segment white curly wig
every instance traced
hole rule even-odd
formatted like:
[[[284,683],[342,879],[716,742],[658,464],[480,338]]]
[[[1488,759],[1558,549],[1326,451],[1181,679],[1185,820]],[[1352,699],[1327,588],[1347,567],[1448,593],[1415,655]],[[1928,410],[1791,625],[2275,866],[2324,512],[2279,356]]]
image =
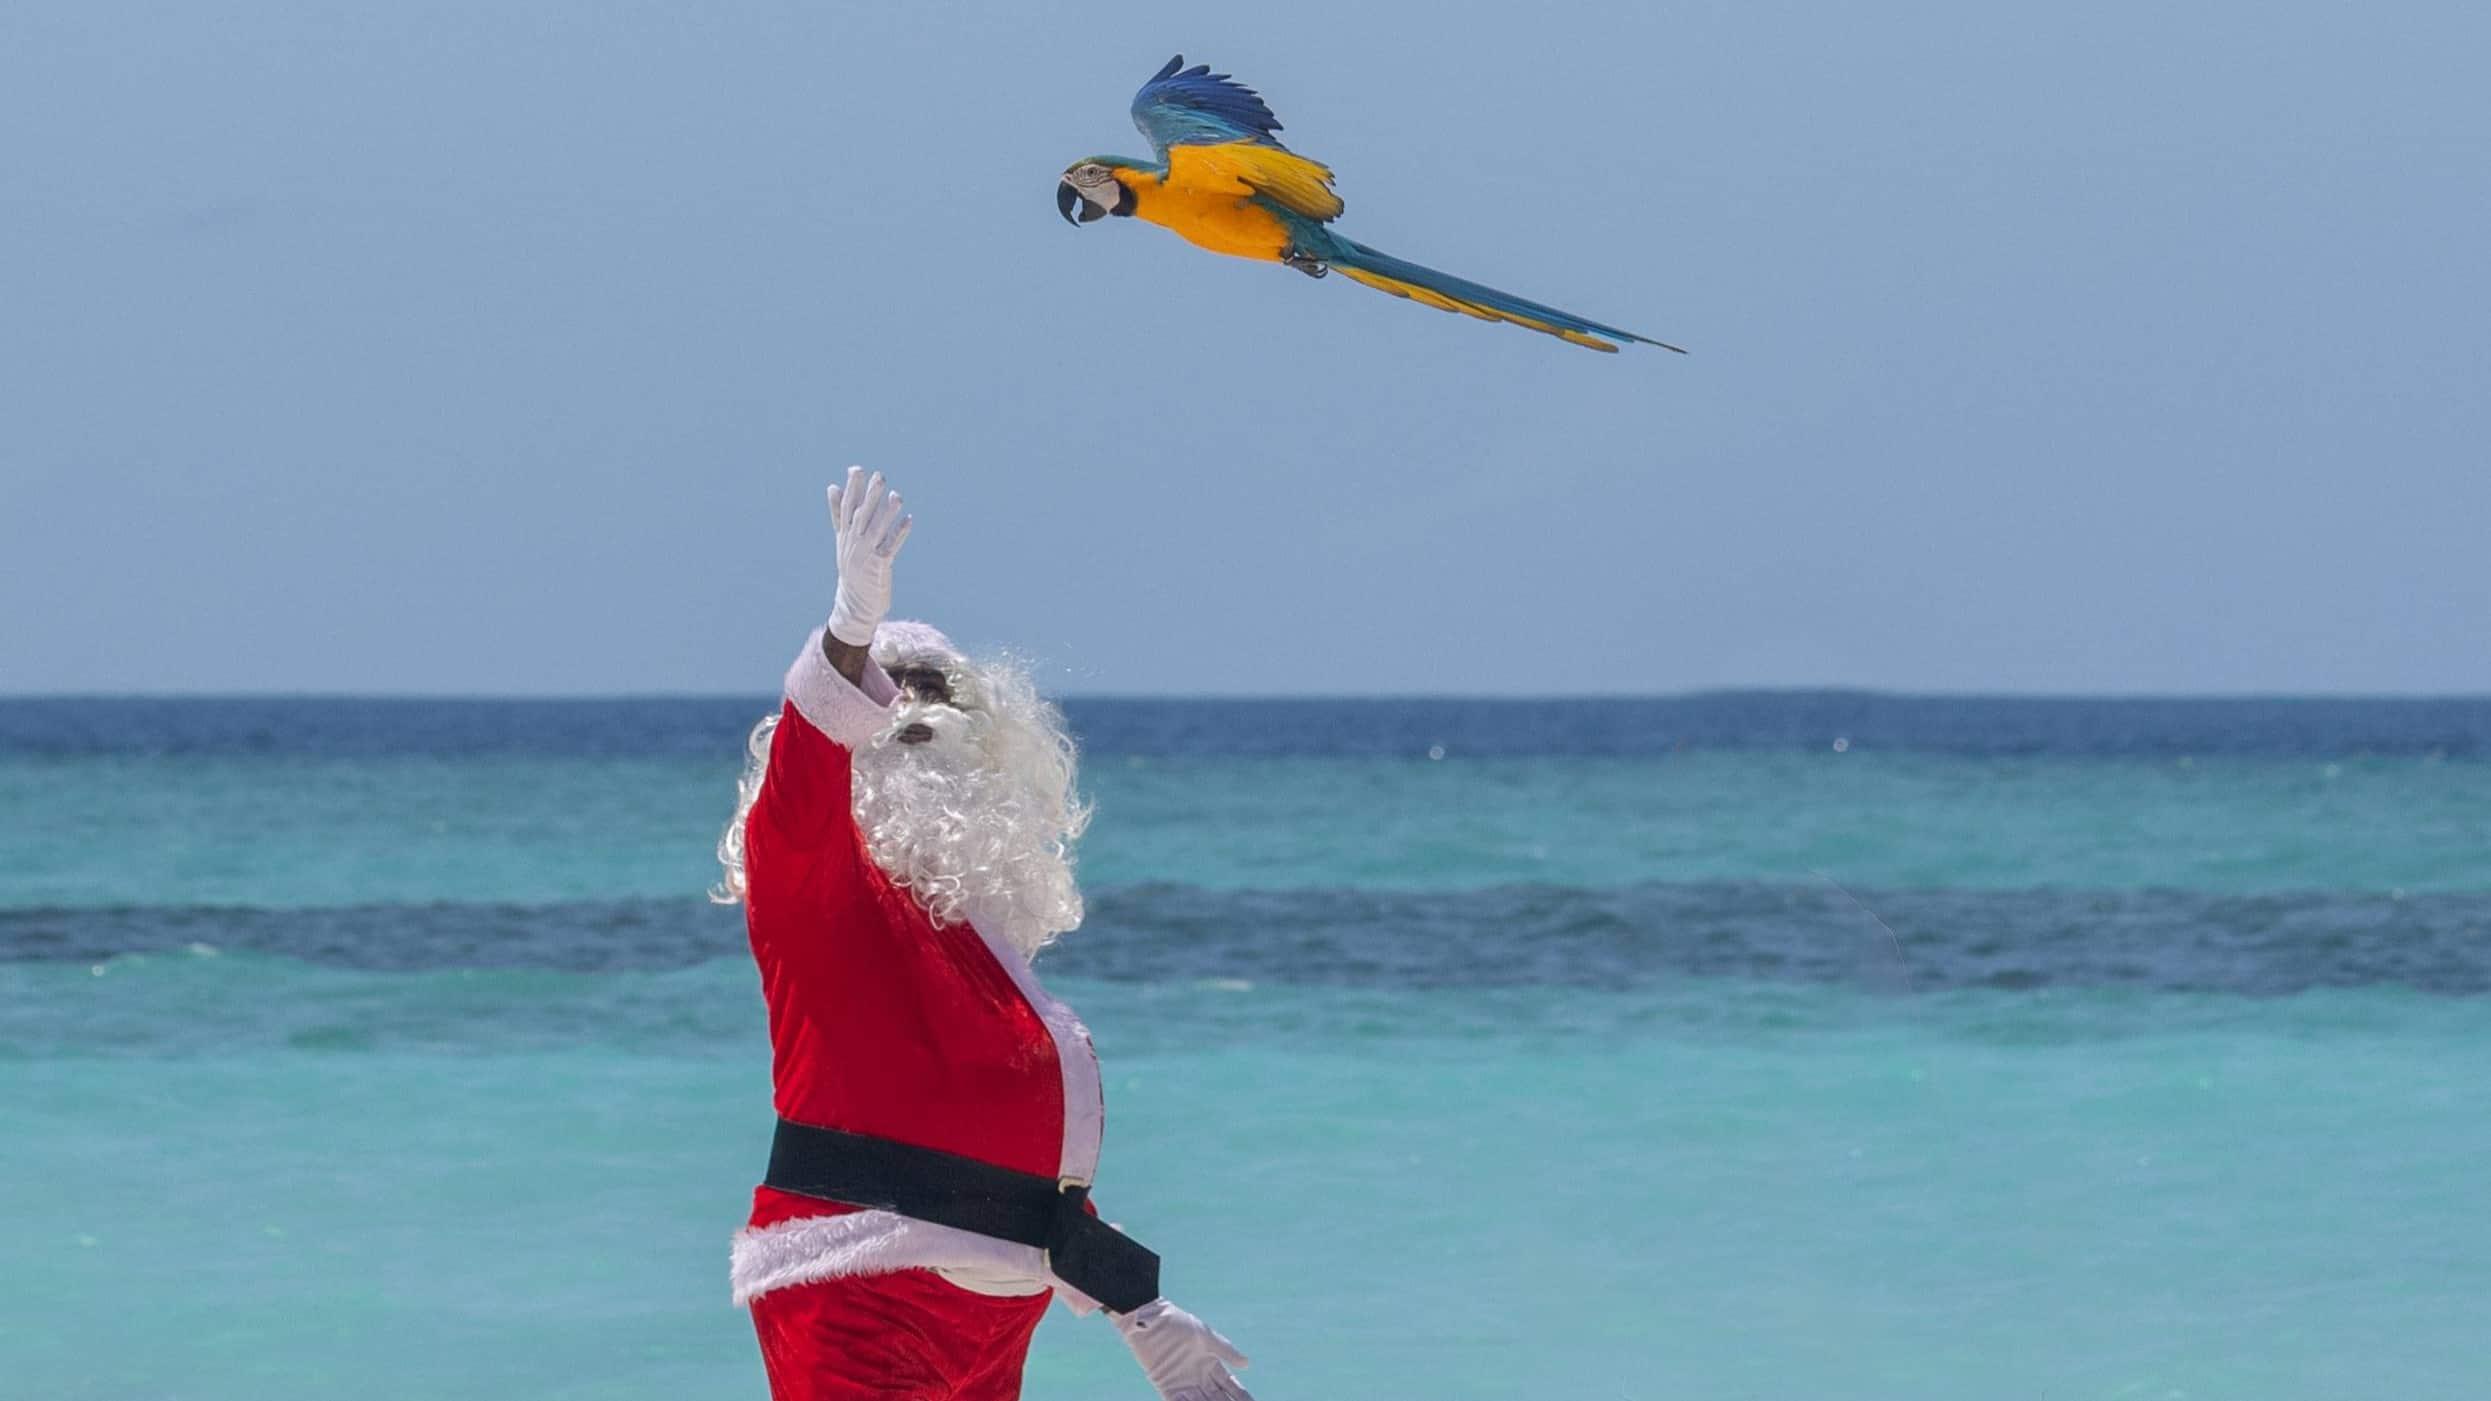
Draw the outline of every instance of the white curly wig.
[[[1026,669],[1007,657],[973,663],[938,630],[921,623],[894,620],[880,625],[872,647],[873,660],[887,671],[930,666],[945,673],[952,695],[948,704],[898,696],[881,731],[852,755],[852,808],[870,855],[895,884],[907,888],[938,925],[965,922],[1030,954],[1081,923],[1084,911],[1073,869],[1075,847],[1091,816],[1077,789],[1077,750],[1057,709],[1040,696]],[[718,844],[723,874],[711,897],[723,903],[739,903],[747,891],[743,839],[745,821],[764,783],[777,715],[752,730],[736,813]],[[925,725],[933,739],[902,745],[896,735],[913,725]]]

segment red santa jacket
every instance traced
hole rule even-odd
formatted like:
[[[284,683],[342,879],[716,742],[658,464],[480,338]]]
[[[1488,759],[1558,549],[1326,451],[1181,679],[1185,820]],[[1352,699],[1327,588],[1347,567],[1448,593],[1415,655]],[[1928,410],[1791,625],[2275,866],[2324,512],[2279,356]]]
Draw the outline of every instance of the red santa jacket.
[[[1104,1118],[1098,1068],[1086,1029],[1068,1007],[1045,993],[1019,950],[964,923],[941,927],[872,861],[852,813],[850,756],[882,730],[896,687],[871,663],[861,689],[827,663],[817,631],[791,667],[763,781],[745,825],[747,927],[768,1010],[775,1108],[780,1117],[961,1154],[1018,1171],[1089,1182],[1095,1173]],[[1038,1249],[874,1210],[860,1210],[761,1186],[733,1250],[732,1279],[738,1305],[770,1290],[836,1276],[929,1267],[980,1293],[1025,1294],[1056,1286],[1085,1311],[1090,1302],[1049,1277]]]

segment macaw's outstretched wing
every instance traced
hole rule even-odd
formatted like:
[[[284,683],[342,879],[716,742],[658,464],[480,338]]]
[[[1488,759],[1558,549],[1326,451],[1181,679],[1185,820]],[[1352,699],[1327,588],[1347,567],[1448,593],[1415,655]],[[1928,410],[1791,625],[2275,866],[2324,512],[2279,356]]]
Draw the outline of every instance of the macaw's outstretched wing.
[[[1331,189],[1332,171],[1320,163],[1288,151],[1274,135],[1282,126],[1258,94],[1224,74],[1211,73],[1206,64],[1183,69],[1181,55],[1171,59],[1136,95],[1131,112],[1136,125],[1153,144],[1156,156],[1169,167],[1169,180],[1206,193],[1263,196],[1275,204],[1322,223],[1338,218],[1345,205]]]
[[[1340,217],[1345,203],[1331,190],[1332,172],[1323,164],[1277,147],[1232,143],[1215,145],[1179,145],[1167,153],[1170,183],[1209,193],[1243,196],[1260,194],[1272,202],[1321,223]]]
[[[1225,74],[1212,74],[1206,64],[1183,70],[1183,56],[1175,56],[1137,92],[1131,110],[1132,118],[1163,161],[1176,145],[1242,142],[1279,147],[1275,134],[1282,126],[1258,94]]]

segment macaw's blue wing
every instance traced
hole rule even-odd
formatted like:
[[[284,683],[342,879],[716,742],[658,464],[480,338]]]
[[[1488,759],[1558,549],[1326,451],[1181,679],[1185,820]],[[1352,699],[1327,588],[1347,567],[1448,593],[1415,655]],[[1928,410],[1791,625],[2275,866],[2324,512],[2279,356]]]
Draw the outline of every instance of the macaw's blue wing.
[[[1130,111],[1137,127],[1153,144],[1157,158],[1165,162],[1170,147],[1193,144],[1245,143],[1281,147],[1274,135],[1282,127],[1258,93],[1223,74],[1210,73],[1207,64],[1182,69],[1182,55],[1177,55],[1138,91]]]

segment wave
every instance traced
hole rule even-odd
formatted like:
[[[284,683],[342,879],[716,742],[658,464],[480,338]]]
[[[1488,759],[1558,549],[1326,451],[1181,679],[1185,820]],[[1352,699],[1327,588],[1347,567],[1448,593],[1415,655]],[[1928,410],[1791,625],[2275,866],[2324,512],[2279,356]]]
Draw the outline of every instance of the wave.
[[[1642,988],[1690,977],[1838,984],[1892,992],[2122,988],[2164,992],[2276,995],[2322,988],[2397,986],[2454,997],[2491,993],[2491,894],[2318,892],[2242,895],[2171,891],[1846,889],[1821,883],[1653,883],[1603,889],[1516,884],[1473,891],[1237,890],[1150,883],[1095,894],[1087,926],[1042,957],[1048,974],[1112,982],[1184,984],[1207,979],[1358,988]],[[693,899],[633,899],[542,904],[439,903],[278,910],[208,906],[0,910],[0,960],[96,965],[123,956],[206,950],[266,954],[328,967],[400,972],[489,969],[609,972],[678,969],[743,956],[740,914]]]
[[[2129,989],[1955,989],[1896,996],[1853,985],[1699,976],[1637,986],[1444,986],[1430,989],[1264,982],[1233,976],[1141,984],[1057,972],[1048,983],[1082,1010],[1105,1054],[1124,1067],[1137,1058],[1283,1046],[1304,1055],[1468,1059],[1552,1048],[1614,1050],[1637,1043],[1729,1045],[1780,1055],[1813,1047],[1900,1064],[1947,1043],[2014,1049],[2203,1036],[2432,1043],[2451,1064],[2483,1056],[2484,1025],[2476,1003],[2388,986],[2316,989],[2274,998]],[[275,956],[199,949],[120,956],[95,964],[0,963],[0,1062],[137,1058],[634,1056],[767,1062],[764,1014],[750,963],[723,959],[677,969],[571,972],[534,968],[386,971],[321,965]]]

